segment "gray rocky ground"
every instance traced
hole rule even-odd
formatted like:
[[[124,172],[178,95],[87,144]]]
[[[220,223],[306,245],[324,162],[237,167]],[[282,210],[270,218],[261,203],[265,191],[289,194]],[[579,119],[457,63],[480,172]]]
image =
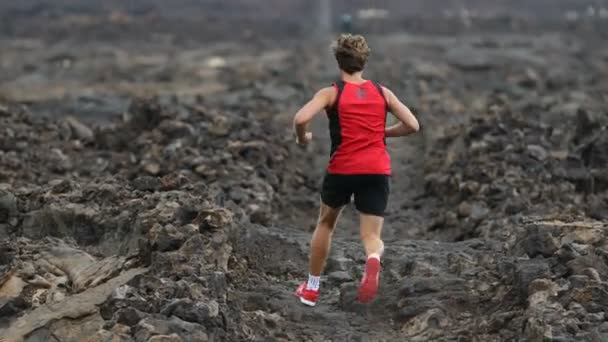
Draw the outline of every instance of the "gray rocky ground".
[[[61,12],[49,4],[15,9],[4,22],[0,66],[0,341],[608,341],[608,328],[608,65],[607,24],[600,17],[527,31],[499,19],[483,21],[494,26],[491,33],[457,26],[452,34],[394,33],[368,36],[373,52],[367,76],[381,81],[403,99],[419,117],[423,130],[415,136],[388,141],[393,163],[392,194],[384,233],[386,244],[380,295],[369,306],[356,303],[355,297],[364,262],[354,210],[349,207],[339,225],[323,280],[321,302],[314,308],[301,306],[292,293],[306,275],[308,244],[317,213],[319,186],[329,148],[325,117],[313,124],[314,143],[307,149],[296,148],[290,132],[293,112],[318,88],[331,82],[336,75],[325,43],[270,37],[254,30],[244,34],[245,41],[209,36],[209,44],[184,28],[146,35],[140,28],[155,18],[153,10],[92,12],[84,6]],[[50,23],[45,34],[23,24],[29,21]],[[67,27],[81,33],[61,38]],[[226,33],[229,23],[215,30]]]

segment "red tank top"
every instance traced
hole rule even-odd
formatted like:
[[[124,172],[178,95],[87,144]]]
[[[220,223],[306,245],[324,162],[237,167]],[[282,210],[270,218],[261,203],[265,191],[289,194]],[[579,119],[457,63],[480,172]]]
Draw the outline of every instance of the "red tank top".
[[[357,84],[340,81],[333,84],[337,91],[336,100],[332,107],[327,109],[331,141],[331,156],[328,167],[328,174],[391,174],[391,161],[386,149],[385,136],[387,109],[387,103],[380,85],[371,81],[367,81],[361,84]]]

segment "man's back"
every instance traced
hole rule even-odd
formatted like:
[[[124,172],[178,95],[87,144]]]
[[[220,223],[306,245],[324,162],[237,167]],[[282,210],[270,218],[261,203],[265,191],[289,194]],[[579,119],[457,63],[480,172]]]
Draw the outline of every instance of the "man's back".
[[[334,84],[337,92],[336,100],[331,108],[327,112],[330,123],[330,134],[332,141],[332,155],[327,171],[332,174],[391,174],[390,158],[385,147],[385,127],[387,111],[387,104],[380,85],[368,80],[360,84],[341,81]]]

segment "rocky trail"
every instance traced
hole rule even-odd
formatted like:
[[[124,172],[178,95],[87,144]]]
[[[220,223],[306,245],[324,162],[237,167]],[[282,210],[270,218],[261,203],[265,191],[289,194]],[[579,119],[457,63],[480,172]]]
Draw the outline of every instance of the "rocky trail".
[[[270,37],[267,22],[245,29],[239,42],[226,38],[233,19],[199,36],[199,23],[176,23],[137,2],[130,11],[96,14],[91,5],[67,7],[66,14],[49,5],[12,9],[0,31],[3,47],[0,56],[0,341],[108,342],[239,341],[608,341],[608,50],[604,20],[553,23],[545,30],[529,31],[518,17],[490,17],[483,25],[494,25],[491,32],[459,23],[450,34],[424,34],[424,29],[439,23],[435,17],[423,22],[416,33],[369,34],[372,56],[366,76],[380,81],[402,98],[421,120],[422,131],[414,136],[388,141],[394,172],[384,234],[386,246],[379,297],[366,306],[354,301],[365,260],[358,238],[357,214],[349,206],[337,227],[317,307],[302,306],[293,295],[296,287],[307,275],[309,241],[318,213],[318,192],[329,149],[326,117],[320,115],[312,127],[314,141],[306,150],[296,147],[291,134],[291,121],[296,109],[319,88],[335,80],[327,44],[294,38],[293,23],[273,22],[286,30]],[[149,20],[164,20],[167,32],[144,34]],[[39,33],[27,22],[48,23],[48,33]],[[61,38],[67,27],[81,28],[80,33]],[[440,20],[442,32],[453,22]]]

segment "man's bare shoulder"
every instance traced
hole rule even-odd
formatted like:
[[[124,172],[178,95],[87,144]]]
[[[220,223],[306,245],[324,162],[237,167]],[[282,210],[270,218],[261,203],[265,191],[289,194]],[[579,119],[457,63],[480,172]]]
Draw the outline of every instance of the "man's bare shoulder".
[[[382,86],[382,91],[383,89],[384,94],[383,94],[388,104],[391,105],[392,100],[396,97],[395,96],[393,92],[388,88],[384,86]]]
[[[388,87],[384,86],[382,86],[382,88],[384,92],[385,96],[394,96],[394,94]]]
[[[328,86],[330,87],[325,87],[318,90],[316,94],[322,96],[327,96],[332,97],[335,93],[335,88],[332,86]]]
[[[318,90],[314,97],[315,98],[323,102],[323,105],[326,107],[332,105],[334,101],[336,96],[336,92],[334,87],[330,86],[331,87],[325,87]]]

